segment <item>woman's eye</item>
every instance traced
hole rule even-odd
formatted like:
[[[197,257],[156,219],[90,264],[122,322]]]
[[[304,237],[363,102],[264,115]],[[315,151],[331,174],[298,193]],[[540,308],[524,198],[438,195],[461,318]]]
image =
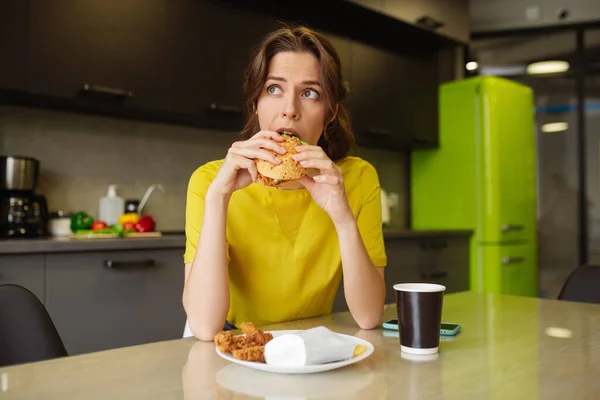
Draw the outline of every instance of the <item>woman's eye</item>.
[[[274,85],[267,87],[267,92],[270,94],[279,94],[281,93],[281,89],[278,87]]]
[[[303,96],[312,99],[317,99],[319,98],[319,94],[316,90],[312,89],[309,89],[302,93]]]

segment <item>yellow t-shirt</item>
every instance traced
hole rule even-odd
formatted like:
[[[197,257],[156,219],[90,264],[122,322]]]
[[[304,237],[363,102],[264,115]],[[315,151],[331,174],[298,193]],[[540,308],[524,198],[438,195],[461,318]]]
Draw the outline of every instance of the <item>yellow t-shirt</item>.
[[[314,201],[306,189],[280,190],[255,183],[233,193],[227,211],[226,233],[229,267],[230,307],[227,320],[235,325],[248,320],[260,325],[329,314],[342,277],[341,258],[337,234],[331,219]],[[382,231],[380,188],[377,173],[372,165],[358,157],[348,157],[336,163],[342,170],[349,204],[357,220],[358,227],[369,255],[376,267],[385,267],[387,262]],[[186,249],[183,262],[191,263],[194,259],[204,212],[204,197],[223,160],[206,163],[194,172],[189,182],[186,210]]]

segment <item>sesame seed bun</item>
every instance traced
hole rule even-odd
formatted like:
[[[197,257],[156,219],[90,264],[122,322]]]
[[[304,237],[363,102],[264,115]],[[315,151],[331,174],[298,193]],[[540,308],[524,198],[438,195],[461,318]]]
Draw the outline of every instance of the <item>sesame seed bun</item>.
[[[283,155],[273,152],[282,162],[276,165],[264,160],[256,160],[256,164],[258,173],[258,182],[264,185],[274,187],[283,186],[299,179],[306,175],[306,169],[293,159],[292,156],[298,153],[294,148],[303,144],[297,137],[284,134],[282,137],[286,140],[279,145],[288,152]]]

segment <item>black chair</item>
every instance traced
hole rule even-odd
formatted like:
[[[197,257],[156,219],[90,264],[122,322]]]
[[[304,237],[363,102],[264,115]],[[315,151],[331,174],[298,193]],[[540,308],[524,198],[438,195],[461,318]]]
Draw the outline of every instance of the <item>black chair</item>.
[[[577,268],[570,274],[562,288],[558,298],[560,300],[600,304],[600,266],[592,265],[584,265]]]
[[[63,343],[45,307],[32,292],[25,288],[14,284],[0,285],[0,366],[5,366],[51,359],[68,355]]]

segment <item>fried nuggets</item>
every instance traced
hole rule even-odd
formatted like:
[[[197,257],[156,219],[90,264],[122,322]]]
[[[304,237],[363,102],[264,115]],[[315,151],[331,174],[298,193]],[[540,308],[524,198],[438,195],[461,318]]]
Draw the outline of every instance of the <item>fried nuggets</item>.
[[[236,336],[231,333],[232,332],[224,331],[217,334],[214,339],[215,343],[219,349],[223,352],[231,353],[235,350],[238,350],[244,347],[245,343],[245,338],[242,336]]]
[[[220,351],[232,354],[236,359],[246,361],[261,362],[265,362],[264,357],[264,347],[274,336],[270,333],[266,333],[257,328],[252,322],[239,324],[244,335],[237,336],[228,331],[219,332],[214,339],[215,343]]]
[[[256,346],[244,348],[238,350],[234,350],[232,353],[235,358],[244,361],[262,362],[263,363],[265,362],[264,353],[265,345]]]
[[[241,329],[245,336],[246,342],[246,347],[264,346],[268,342],[273,339],[273,335],[270,333],[266,333],[257,328],[253,323],[249,322],[250,323],[243,323],[240,325]]]

